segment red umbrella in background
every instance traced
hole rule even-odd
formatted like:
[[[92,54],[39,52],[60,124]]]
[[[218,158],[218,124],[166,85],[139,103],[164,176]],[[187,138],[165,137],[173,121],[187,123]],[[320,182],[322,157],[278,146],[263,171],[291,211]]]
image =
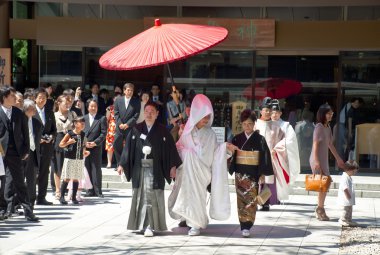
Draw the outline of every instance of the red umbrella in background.
[[[258,82],[254,85],[249,86],[243,91],[243,96],[249,99],[253,98],[252,97],[252,89],[255,88],[254,95],[256,99],[262,99],[265,97],[270,97],[276,99],[286,98],[292,95],[295,95],[301,92],[302,87],[302,83],[298,81],[294,80],[287,79],[281,78],[270,78],[270,79]]]
[[[129,70],[140,69],[170,63],[196,54],[206,50],[214,46],[224,40],[228,36],[228,31],[222,27],[182,24],[161,24],[160,20],[156,18],[154,27],[150,28],[113,48],[108,51],[100,58],[99,63],[102,68],[110,70]],[[170,77],[171,74],[169,69]]]

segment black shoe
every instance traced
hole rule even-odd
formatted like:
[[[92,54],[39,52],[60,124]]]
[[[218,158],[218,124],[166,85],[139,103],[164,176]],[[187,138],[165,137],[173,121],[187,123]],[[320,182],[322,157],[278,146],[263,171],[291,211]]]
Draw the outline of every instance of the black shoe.
[[[79,204],[78,200],[74,199],[72,199],[72,203],[76,205]]]
[[[41,200],[37,200],[36,204],[39,205],[53,205],[53,203],[46,200],[47,199],[43,199]]]
[[[104,195],[102,194],[97,195],[98,198],[104,198]]]
[[[25,214],[25,219],[26,217],[27,221],[35,222],[39,222],[39,218],[34,215],[36,214],[30,213],[26,215]]]
[[[259,210],[262,211],[270,211],[270,206],[268,205],[263,205],[261,209]]]
[[[183,221],[179,222],[178,226],[181,227],[188,227],[187,223],[185,222],[187,221]]]
[[[68,204],[67,200],[66,202],[63,196],[62,196],[59,201],[61,201],[59,202],[63,205],[67,205]]]

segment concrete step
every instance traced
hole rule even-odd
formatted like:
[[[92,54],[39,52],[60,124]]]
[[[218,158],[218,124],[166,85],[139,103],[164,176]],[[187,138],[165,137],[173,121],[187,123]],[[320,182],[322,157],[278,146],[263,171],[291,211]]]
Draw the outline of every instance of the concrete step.
[[[355,176],[353,177],[355,192],[356,197],[365,198],[380,198],[380,175],[376,174],[366,176],[365,175],[359,176]],[[119,176],[115,170],[111,169],[103,168],[103,178],[102,187],[106,189],[131,189],[132,187],[131,183],[126,181],[125,176]],[[297,179],[292,189],[291,194],[298,195],[306,195],[315,196],[319,193],[310,191],[306,191],[304,182],[305,178],[305,174],[301,174]],[[337,196],[338,190],[339,185],[340,175],[333,175],[332,177],[333,181],[328,196]],[[229,175],[230,192],[235,192],[234,181],[234,177]],[[165,188],[166,190],[170,190],[172,186],[166,185]]]

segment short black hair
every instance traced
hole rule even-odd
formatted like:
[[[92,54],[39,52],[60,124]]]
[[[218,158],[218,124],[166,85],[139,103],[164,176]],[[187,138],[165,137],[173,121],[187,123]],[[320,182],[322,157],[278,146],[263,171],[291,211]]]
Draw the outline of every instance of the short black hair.
[[[4,100],[4,98],[8,97],[12,92],[15,93],[16,93],[16,90],[12,87],[8,85],[6,85],[1,87],[0,88],[0,103],[3,104]]]
[[[159,111],[158,105],[154,102],[149,101],[145,104],[144,109],[144,111],[147,106],[151,106],[155,108],[157,112],[158,111]]]
[[[96,82],[92,82],[91,84],[90,82],[90,91],[96,84],[96,87],[97,85],[100,90],[100,85]]]
[[[80,122],[85,122],[84,116],[78,116],[74,118],[72,122],[72,127],[75,128],[75,123]]]
[[[242,111],[240,115],[240,121],[241,123],[247,120],[248,119],[250,119],[255,123],[257,119],[257,117],[254,111],[253,111],[249,109],[246,109]]]
[[[42,84],[41,87],[45,89],[53,86],[52,85],[51,83],[44,83],[46,84]]]
[[[37,88],[34,90],[34,94],[35,98],[40,94],[45,94],[46,97],[48,97],[48,94],[45,88],[39,87],[41,88]]]
[[[97,105],[98,107],[99,103],[98,105],[98,100],[93,98],[89,98],[86,102],[86,108],[87,110],[91,102],[95,102]]]
[[[135,87],[134,84],[130,83],[125,83],[123,87],[123,91],[127,89],[125,88],[130,88],[134,90]]]

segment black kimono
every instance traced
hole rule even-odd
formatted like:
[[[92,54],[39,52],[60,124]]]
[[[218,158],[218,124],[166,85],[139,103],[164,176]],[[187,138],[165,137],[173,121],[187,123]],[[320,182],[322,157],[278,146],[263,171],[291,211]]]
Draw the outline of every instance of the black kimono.
[[[127,228],[133,230],[141,230],[149,226],[154,230],[162,231],[167,229],[166,224],[164,194],[165,180],[169,183],[171,182],[170,175],[170,171],[172,167],[179,167],[182,162],[178,153],[173,139],[166,127],[156,121],[149,133],[145,121],[135,126],[128,135],[124,149],[120,160],[120,164],[123,168],[128,181],[132,181],[133,193],[131,209]],[[143,147],[148,145],[151,149],[150,154],[144,159]]]
[[[254,163],[250,164],[241,164],[241,163],[236,155],[240,152],[236,151],[231,163],[229,170],[230,174],[235,173],[235,184],[236,188],[238,212],[241,229],[250,229],[254,224],[257,207],[257,203],[256,199],[258,192],[258,181],[260,176],[263,175],[268,176],[273,174],[273,170],[270,152],[264,137],[260,135],[258,131],[254,131],[248,139],[247,138],[244,132],[237,135],[233,138],[232,143],[240,149],[240,150],[248,152],[255,152],[257,156],[256,160],[253,160]]]

